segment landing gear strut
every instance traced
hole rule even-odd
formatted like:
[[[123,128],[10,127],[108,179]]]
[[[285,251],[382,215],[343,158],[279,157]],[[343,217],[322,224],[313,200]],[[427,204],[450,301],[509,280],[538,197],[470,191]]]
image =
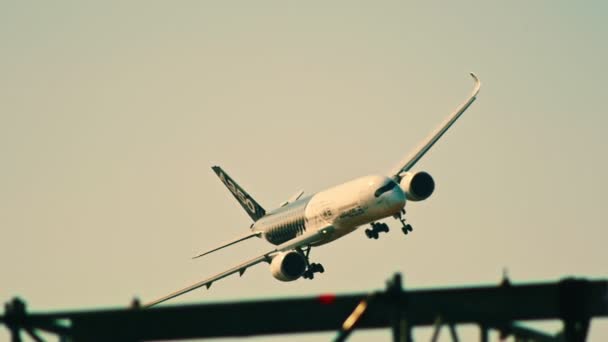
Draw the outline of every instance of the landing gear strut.
[[[386,223],[382,223],[372,222],[371,225],[371,229],[366,229],[365,232],[366,236],[371,239],[378,239],[379,235],[379,233],[383,232],[387,232],[389,231],[389,227]]]
[[[413,231],[413,227],[410,224],[406,223],[406,221],[404,217],[405,211],[405,209],[403,209],[399,214],[395,215],[395,218],[399,220],[402,224],[402,230],[405,235]]]
[[[307,265],[307,270],[303,273],[302,277],[305,279],[314,279],[314,274],[317,273],[324,273],[325,270],[322,264],[318,263],[309,263],[309,256],[311,248],[311,246],[308,246],[306,250],[301,252],[304,254]]]

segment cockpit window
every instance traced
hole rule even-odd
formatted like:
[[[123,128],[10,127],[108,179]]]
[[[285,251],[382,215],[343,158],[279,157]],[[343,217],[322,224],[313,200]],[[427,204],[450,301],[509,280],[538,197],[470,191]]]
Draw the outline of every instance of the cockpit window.
[[[397,185],[395,181],[390,180],[384,185],[376,190],[375,194],[374,192],[375,197],[378,197],[382,195],[382,194],[391,190]]]

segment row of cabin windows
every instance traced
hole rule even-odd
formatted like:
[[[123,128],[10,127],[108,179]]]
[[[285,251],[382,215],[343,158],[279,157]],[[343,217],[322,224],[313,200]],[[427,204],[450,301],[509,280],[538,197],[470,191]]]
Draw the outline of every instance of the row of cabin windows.
[[[283,226],[289,226],[293,225],[300,226],[298,225],[304,226],[304,207],[295,207],[288,211],[280,213],[276,215],[269,220],[269,227],[270,225],[269,231],[273,231]],[[286,224],[285,222],[290,222]]]
[[[269,229],[269,233],[273,238],[273,240],[285,240],[290,239],[298,235],[302,234],[305,230],[305,221],[303,217],[299,217],[301,218],[296,219],[285,224],[277,225]]]

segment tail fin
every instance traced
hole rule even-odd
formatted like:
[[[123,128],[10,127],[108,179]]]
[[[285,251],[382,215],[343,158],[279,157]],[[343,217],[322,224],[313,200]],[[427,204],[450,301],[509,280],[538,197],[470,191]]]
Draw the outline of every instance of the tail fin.
[[[256,221],[263,217],[266,213],[264,209],[245,191],[233,180],[230,177],[221,167],[217,166],[213,166],[212,169],[217,174],[220,179],[226,186],[252,219]]]

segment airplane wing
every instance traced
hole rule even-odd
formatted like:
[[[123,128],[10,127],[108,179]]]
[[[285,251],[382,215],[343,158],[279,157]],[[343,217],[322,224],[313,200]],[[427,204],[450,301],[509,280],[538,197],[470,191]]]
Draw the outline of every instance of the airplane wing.
[[[204,286],[208,288],[215,282],[228,276],[237,273],[242,276],[247,268],[258,264],[264,262],[270,263],[274,257],[281,252],[311,245],[311,244],[323,239],[330,237],[335,230],[331,225],[318,230],[309,232],[286,242],[278,246],[273,250],[216,275],[153,301],[142,306],[145,307],[150,307],[189,292]]]
[[[409,171],[425,154],[442,136],[454,123],[468,108],[476,99],[476,97],[480,89],[481,83],[475,74],[470,73],[475,82],[474,88],[471,94],[466,101],[462,103],[459,107],[442,122],[440,126],[429,135],[420,145],[420,146],[408,155],[397,165],[391,170],[390,175],[395,179],[399,180],[402,172]]]
[[[177,291],[158,299],[144,305],[143,307],[150,307],[158,304],[181,295],[204,286],[208,288],[216,281],[238,272],[242,276],[246,269],[262,262],[266,262],[270,263],[272,259],[271,255],[276,253],[278,251],[275,250],[236,266],[228,270],[209,278]]]

